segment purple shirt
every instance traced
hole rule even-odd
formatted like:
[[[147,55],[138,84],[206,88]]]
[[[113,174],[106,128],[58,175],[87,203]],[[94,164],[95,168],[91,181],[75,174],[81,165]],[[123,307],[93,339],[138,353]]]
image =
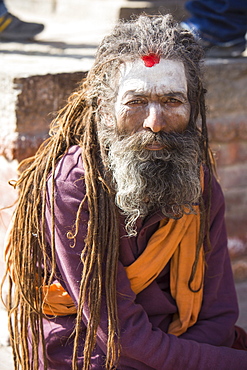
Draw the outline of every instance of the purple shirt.
[[[216,369],[223,370],[247,369],[247,352],[230,349],[234,339],[234,327],[238,314],[237,300],[227,247],[227,240],[224,219],[224,198],[219,184],[213,178],[212,189],[212,203],[210,219],[210,234],[212,249],[206,253],[206,268],[202,306],[197,323],[179,337],[166,333],[173,315],[177,310],[176,303],[170,294],[169,281],[169,264],[165,267],[156,280],[136,296],[131,289],[124,267],[130,265],[144,250],[150,237],[158,227],[160,221],[163,217],[160,211],[143,220],[138,220],[138,237],[125,237],[124,220],[120,223],[120,253],[117,283],[117,293],[122,352],[118,369],[131,369],[146,370],[150,369],[165,370],[185,369],[192,370]],[[77,209],[85,193],[85,185],[83,179],[84,171],[81,156],[81,149],[75,145],[59,162],[56,171],[55,198],[55,238],[57,265],[57,277],[77,305],[82,267],[80,256],[83,249],[89,215],[85,204],[82,216],[76,246],[71,248],[71,242],[66,235],[74,223]],[[71,370],[71,364],[75,315],[70,315],[48,320],[44,320],[47,352],[50,370]],[[104,369],[107,338],[107,319],[105,303],[103,299],[101,320],[97,335],[97,344],[92,357],[92,369]],[[48,179],[48,194],[46,218],[47,222],[47,244],[50,239],[50,205],[49,200],[51,181]],[[86,307],[83,313],[83,332],[80,347],[80,368],[82,363],[83,339],[86,329],[88,313]],[[205,184],[204,197],[207,198],[207,188]]]

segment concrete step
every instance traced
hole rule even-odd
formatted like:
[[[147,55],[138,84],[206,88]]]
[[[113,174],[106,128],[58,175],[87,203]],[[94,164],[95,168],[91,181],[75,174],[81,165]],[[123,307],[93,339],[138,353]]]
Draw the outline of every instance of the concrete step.
[[[134,16],[138,15],[144,12],[151,15],[160,14],[165,14],[169,13],[173,15],[177,21],[181,21],[185,19],[188,15],[188,13],[184,7],[186,0],[171,0],[157,1],[126,1],[125,5],[121,6],[119,14],[119,19],[130,19]]]

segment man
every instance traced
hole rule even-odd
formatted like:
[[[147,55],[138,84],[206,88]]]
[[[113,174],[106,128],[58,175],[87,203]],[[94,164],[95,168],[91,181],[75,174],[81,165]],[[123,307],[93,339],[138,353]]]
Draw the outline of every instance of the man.
[[[237,302],[227,248],[227,241],[224,220],[224,201],[220,187],[214,176],[208,144],[205,114],[204,93],[201,71],[201,50],[191,33],[178,27],[170,16],[150,17],[142,16],[134,22],[119,24],[99,47],[94,66],[80,88],[70,98],[68,104],[60,113],[54,123],[50,139],[40,148],[35,157],[24,161],[20,167],[20,196],[9,238],[8,251],[8,265],[15,288],[12,333],[12,341],[16,363],[20,363],[23,369],[167,369],[244,369],[247,365],[247,352],[230,348],[241,348],[240,340],[245,341],[244,333],[239,328],[236,342],[234,325],[238,314]]]

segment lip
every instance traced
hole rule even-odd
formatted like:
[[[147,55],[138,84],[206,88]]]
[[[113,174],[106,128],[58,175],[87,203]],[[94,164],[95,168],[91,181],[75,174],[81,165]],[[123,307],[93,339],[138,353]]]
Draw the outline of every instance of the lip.
[[[146,145],[145,149],[146,148],[148,150],[160,150],[164,149],[164,145],[161,144],[157,142],[154,142],[151,144]]]

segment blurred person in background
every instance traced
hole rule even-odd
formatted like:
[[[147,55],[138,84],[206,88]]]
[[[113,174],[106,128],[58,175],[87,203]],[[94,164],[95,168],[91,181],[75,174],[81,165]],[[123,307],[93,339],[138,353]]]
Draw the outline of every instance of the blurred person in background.
[[[24,41],[33,39],[37,35],[43,31],[44,25],[39,23],[35,23],[25,22],[8,12],[8,10],[3,0],[0,0],[0,41]]]
[[[247,17],[247,0],[194,0],[190,1],[187,1],[185,7],[192,14],[186,21],[181,23],[181,26],[191,31],[199,38],[202,45],[206,52],[206,56],[211,57],[236,57],[241,56],[246,47]]]

